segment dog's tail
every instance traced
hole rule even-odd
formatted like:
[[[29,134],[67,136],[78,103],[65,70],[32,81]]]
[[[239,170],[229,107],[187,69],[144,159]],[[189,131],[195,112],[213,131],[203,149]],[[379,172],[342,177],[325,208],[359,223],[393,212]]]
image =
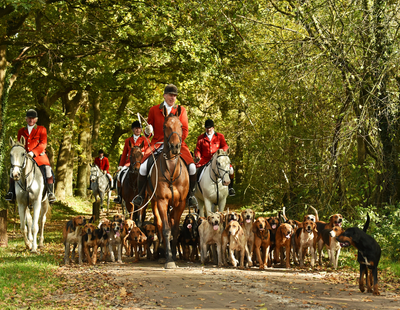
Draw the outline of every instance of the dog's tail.
[[[367,214],[367,220],[365,224],[364,223],[363,231],[366,232],[369,226],[370,221],[370,217],[368,213]]]
[[[310,205],[309,207],[313,209],[315,213],[315,217],[316,221],[319,221],[318,211],[312,206]]]

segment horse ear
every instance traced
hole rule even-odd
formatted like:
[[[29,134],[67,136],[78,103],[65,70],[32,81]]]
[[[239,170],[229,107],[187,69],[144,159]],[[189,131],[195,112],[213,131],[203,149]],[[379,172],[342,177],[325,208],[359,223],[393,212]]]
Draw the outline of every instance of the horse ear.
[[[139,147],[142,149],[144,146],[144,140],[143,140]]]
[[[162,111],[163,116],[165,117],[169,116],[167,114],[167,110],[165,106],[165,104]]]
[[[177,111],[175,115],[175,116],[179,117],[181,114],[181,107],[182,106],[178,105]]]
[[[132,148],[132,145],[130,139],[129,142],[129,147]]]
[[[23,145],[25,146],[25,142],[26,142],[24,135],[23,137],[22,135],[19,142]]]
[[[15,145],[15,143],[12,138],[11,135],[9,139],[9,144],[11,147]]]
[[[226,155],[229,155],[230,153],[230,148],[228,148],[226,152]]]

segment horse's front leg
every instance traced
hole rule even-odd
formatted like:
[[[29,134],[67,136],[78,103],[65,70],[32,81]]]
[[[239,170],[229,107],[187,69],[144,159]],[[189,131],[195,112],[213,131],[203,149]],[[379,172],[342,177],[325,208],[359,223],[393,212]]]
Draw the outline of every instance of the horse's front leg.
[[[100,203],[101,212],[103,212],[103,207],[104,193],[101,191],[99,191]]]
[[[219,200],[221,201],[218,202],[219,213],[220,212],[224,212],[225,207],[226,205],[226,201],[227,197],[224,198]]]
[[[178,243],[178,237],[180,232],[179,225],[180,219],[186,204],[186,200],[180,202],[178,206],[174,208],[170,215],[171,219],[172,235],[172,256],[173,260],[176,260],[176,255]]]
[[[165,245],[165,251],[166,259],[165,268],[168,269],[172,268],[176,268],[175,262],[173,261],[172,257],[171,244],[170,239],[171,241],[171,228],[168,219],[167,211],[168,205],[168,200],[166,199],[162,199],[164,200],[159,200],[157,204],[158,213],[162,223],[162,232]]]
[[[32,217],[30,213],[30,209],[27,207],[25,209],[25,222],[27,229],[26,231],[28,240],[31,242],[33,241],[32,230]]]
[[[47,198],[42,204],[40,215],[39,232],[40,230],[39,243],[39,248],[44,246],[44,228],[46,220],[46,215],[49,208],[49,203]]]
[[[205,198],[204,201],[205,215],[203,216],[210,216],[212,211],[212,207],[213,205],[211,201]]]
[[[27,222],[26,213],[29,213],[29,209],[23,205],[22,206],[19,202],[18,204],[18,208],[20,217],[20,228],[24,238],[24,242],[25,242],[27,248],[30,250],[32,249],[32,244],[30,240],[28,239],[27,226],[25,222],[26,220]],[[28,210],[27,212],[25,211]]]
[[[31,252],[36,253],[37,251],[37,236],[39,229],[39,224],[38,224],[41,211],[41,203],[40,198],[34,202],[33,205],[33,212],[32,229],[33,239]]]

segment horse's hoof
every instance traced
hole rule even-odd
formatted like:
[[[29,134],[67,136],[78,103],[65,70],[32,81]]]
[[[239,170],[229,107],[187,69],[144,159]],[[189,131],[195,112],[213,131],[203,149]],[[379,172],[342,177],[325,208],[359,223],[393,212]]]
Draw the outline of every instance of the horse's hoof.
[[[178,267],[176,265],[175,262],[171,261],[173,262],[169,262],[165,263],[165,269],[174,269]]]

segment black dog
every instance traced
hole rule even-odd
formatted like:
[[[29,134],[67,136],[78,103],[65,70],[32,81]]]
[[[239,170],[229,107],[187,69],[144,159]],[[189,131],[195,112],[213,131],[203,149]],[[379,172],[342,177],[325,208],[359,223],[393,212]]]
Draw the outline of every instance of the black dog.
[[[198,215],[194,213],[191,213],[186,216],[181,229],[178,241],[182,247],[183,254],[180,258],[184,260],[189,260],[189,255],[191,262],[195,261],[195,255],[197,258],[198,254],[199,237],[198,228]],[[190,246],[192,246],[192,251],[190,251]]]
[[[367,288],[367,292],[371,292],[375,295],[380,295],[378,288],[378,269],[377,269],[381,254],[381,248],[374,238],[373,238],[365,233],[369,226],[370,218],[367,213],[367,220],[362,230],[356,227],[349,228],[339,236],[336,238],[342,247],[347,247],[351,245],[358,249],[358,257],[357,259],[360,265],[360,269],[359,288],[361,292],[364,292],[364,287],[363,276],[366,275]],[[372,292],[372,277],[374,283]],[[372,270],[371,271],[368,276],[368,269]]]

